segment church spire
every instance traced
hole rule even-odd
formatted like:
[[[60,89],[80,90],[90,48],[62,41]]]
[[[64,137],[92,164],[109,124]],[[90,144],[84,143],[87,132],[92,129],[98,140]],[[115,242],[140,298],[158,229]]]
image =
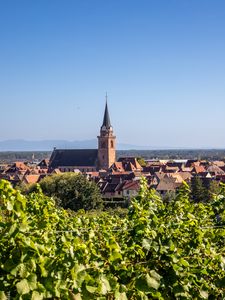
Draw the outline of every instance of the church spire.
[[[111,125],[110,120],[108,109],[107,100],[107,92],[106,94],[106,99],[105,110],[104,114],[103,123],[100,130],[100,134],[98,137],[98,169],[108,170],[111,165],[116,161],[116,137],[113,132],[113,129]]]
[[[108,110],[107,99],[107,92],[106,94],[106,100],[105,109],[103,121],[102,127],[106,127],[108,130],[111,126],[110,119]]]

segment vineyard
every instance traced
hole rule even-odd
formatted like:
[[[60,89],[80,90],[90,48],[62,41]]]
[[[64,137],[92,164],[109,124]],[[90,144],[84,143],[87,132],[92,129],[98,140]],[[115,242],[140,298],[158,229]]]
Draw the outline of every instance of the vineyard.
[[[13,189],[7,181],[0,181],[0,300],[13,299],[30,299],[34,300],[49,299],[97,299],[101,300],[152,299],[225,299],[225,187],[221,186],[220,196],[215,196],[212,203],[192,203],[189,199],[189,187],[184,184],[180,190],[175,200],[165,203],[157,196],[153,190],[149,190],[143,179],[139,196],[132,200],[128,213],[123,219],[117,215],[104,212],[90,214],[80,211],[74,215],[62,209],[57,208],[53,200],[43,195],[41,190],[24,197],[19,191]]]

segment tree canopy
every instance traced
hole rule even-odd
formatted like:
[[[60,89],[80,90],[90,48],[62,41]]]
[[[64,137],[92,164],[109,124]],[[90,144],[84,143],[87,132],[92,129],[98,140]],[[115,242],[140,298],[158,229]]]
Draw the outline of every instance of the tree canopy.
[[[66,209],[70,209],[76,211],[80,209],[88,210],[93,209],[97,209],[102,208],[103,203],[100,192],[97,186],[93,181],[89,181],[84,175],[72,173],[64,173],[62,174],[57,174],[50,176],[46,177],[40,182],[40,186],[45,195],[49,196],[54,197],[59,205]]]

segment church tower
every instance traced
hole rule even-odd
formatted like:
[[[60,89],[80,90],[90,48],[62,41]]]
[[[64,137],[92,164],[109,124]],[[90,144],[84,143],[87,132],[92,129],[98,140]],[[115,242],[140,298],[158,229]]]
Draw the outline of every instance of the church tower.
[[[116,136],[114,136],[113,129],[111,125],[110,120],[108,109],[107,100],[107,94],[106,97],[106,102],[103,123],[100,130],[100,136],[98,136],[98,168],[106,170],[115,162],[116,158],[116,150],[115,146],[116,142]]]

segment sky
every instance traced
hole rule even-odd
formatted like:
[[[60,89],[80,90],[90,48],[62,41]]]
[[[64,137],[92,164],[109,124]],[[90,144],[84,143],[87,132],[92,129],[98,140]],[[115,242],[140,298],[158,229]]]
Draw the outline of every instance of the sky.
[[[42,140],[49,139],[81,140],[92,139],[98,136],[103,117],[106,90],[108,94],[108,104],[112,124],[119,143],[160,148],[170,147],[181,148],[225,148],[225,0],[40,0],[36,1],[24,0],[0,0],[0,141],[11,139]]]

